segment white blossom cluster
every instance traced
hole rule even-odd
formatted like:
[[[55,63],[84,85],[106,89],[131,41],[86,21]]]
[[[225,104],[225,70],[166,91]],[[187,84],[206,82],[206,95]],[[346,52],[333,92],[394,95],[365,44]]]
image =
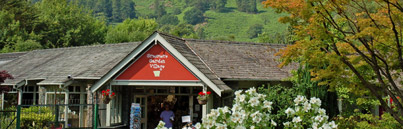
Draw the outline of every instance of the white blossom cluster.
[[[271,111],[272,107],[272,102],[265,100],[266,95],[257,93],[256,88],[252,88],[244,92],[242,91],[235,91],[235,98],[233,106],[231,109],[228,107],[223,107],[216,109],[212,109],[210,113],[206,117],[202,119],[202,128],[211,129],[209,128],[220,129],[234,128],[237,129],[244,129],[248,128],[253,129],[258,129],[274,128],[278,124],[272,120],[270,116]]]
[[[304,128],[304,125],[305,124],[311,124],[309,125],[305,125],[305,126],[309,126],[312,129],[328,129],[337,128],[337,126],[334,121],[328,122],[328,118],[329,118],[326,114],[326,110],[321,108],[320,109],[321,104],[321,100],[315,97],[313,97],[309,100],[304,96],[303,96],[298,95],[294,100],[295,106],[294,108],[288,108],[285,110],[285,114],[286,112],[288,118],[292,118],[292,120],[290,121],[284,122],[283,125],[287,128]]]
[[[255,88],[251,88],[245,92],[241,91],[236,91],[234,103],[232,108],[227,107],[223,107],[216,109],[212,109],[206,117],[202,118],[202,124],[198,123],[195,126],[196,129],[260,129],[266,129],[275,128],[278,124],[271,118],[272,102],[266,100],[266,95],[258,93]],[[329,117],[326,114],[326,110],[321,108],[321,100],[315,97],[310,98],[309,100],[304,96],[298,96],[294,101],[295,105],[286,109],[285,112],[290,120],[282,123],[285,128],[298,128],[321,129],[329,129],[338,128],[334,121],[328,122]],[[166,129],[163,122],[161,121],[157,128],[160,129]]]
[[[173,128],[169,128],[165,127],[165,122],[161,121],[160,120],[156,128],[154,129],[171,129]]]

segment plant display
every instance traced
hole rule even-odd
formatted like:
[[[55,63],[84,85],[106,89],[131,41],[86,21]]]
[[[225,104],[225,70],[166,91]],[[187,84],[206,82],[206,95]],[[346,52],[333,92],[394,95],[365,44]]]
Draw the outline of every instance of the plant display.
[[[105,104],[108,104],[110,100],[115,98],[115,96],[116,96],[114,92],[110,92],[110,89],[106,89],[108,90],[102,90],[102,99]]]
[[[235,91],[235,98],[234,103],[232,108],[224,107],[216,109],[212,109],[210,113],[206,117],[202,119],[202,128],[207,128],[205,129],[212,128],[221,129],[232,128],[241,129],[252,128],[261,129],[274,128],[278,124],[272,120],[270,115],[272,108],[272,102],[265,100],[266,95],[257,93],[256,88],[252,88],[244,92],[242,91]]]
[[[254,129],[259,129],[276,128],[278,124],[276,123],[282,123],[285,128],[308,128],[317,129],[321,128],[325,129],[338,128],[334,121],[328,122],[328,117],[325,109],[320,108],[321,104],[322,103],[320,99],[314,97],[308,100],[305,96],[297,96],[294,100],[294,105],[291,107],[289,107],[284,111],[287,116],[285,121],[275,121],[272,116],[273,102],[266,100],[266,95],[257,92],[255,88],[251,88],[245,91],[235,91],[235,98],[232,109],[227,106],[211,110],[207,117],[203,118],[202,121],[201,128],[210,129],[208,128],[219,129],[224,129],[228,128],[243,129],[249,128]]]
[[[199,100],[207,100],[209,96],[211,93],[212,92],[209,91],[205,92],[199,92],[197,98]]]
[[[326,129],[337,128],[337,126],[334,121],[328,122],[328,118],[329,118],[326,114],[326,110],[321,108],[320,109],[321,104],[321,100],[315,97],[311,97],[309,101],[305,96],[301,96],[299,95],[294,99],[295,107],[291,108],[290,107],[285,110],[285,112],[290,121],[284,122],[283,123],[284,127],[287,128],[308,128],[317,129],[321,128]]]
[[[200,91],[197,97],[199,104],[202,104],[203,105],[207,103],[208,98],[211,93],[210,91],[204,92],[202,91],[201,93]]]
[[[21,116],[21,128],[40,128],[47,127],[50,123],[50,122],[54,121],[55,116],[54,116],[53,112],[50,108],[46,107],[33,106],[31,107],[22,109]]]

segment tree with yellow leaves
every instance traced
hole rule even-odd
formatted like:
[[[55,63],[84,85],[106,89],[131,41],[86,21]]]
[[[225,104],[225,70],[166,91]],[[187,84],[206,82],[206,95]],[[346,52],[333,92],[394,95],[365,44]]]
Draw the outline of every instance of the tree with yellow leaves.
[[[278,20],[284,23],[288,23],[294,27],[296,42],[277,54],[282,55],[283,66],[296,61],[310,64],[312,68],[310,72],[314,80],[319,81],[321,85],[328,85],[334,88],[340,86],[347,86],[357,93],[361,94],[365,92],[369,93],[379,100],[382,107],[394,117],[399,123],[403,125],[403,104],[400,98],[403,98],[402,84],[403,68],[402,44],[403,0],[267,0],[262,3],[267,7],[271,7],[275,9],[279,12],[285,12],[290,14]],[[387,96],[393,100],[393,108],[387,104],[388,100],[382,99]]]

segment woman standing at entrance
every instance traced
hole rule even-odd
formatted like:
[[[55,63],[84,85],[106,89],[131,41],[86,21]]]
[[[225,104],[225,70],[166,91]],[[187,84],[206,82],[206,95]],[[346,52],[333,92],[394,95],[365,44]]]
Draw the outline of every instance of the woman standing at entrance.
[[[173,111],[170,110],[170,105],[166,104],[167,105],[163,105],[165,106],[165,110],[161,113],[160,117],[163,122],[165,122],[165,127],[169,128],[173,128],[173,124],[174,116],[175,116],[173,112]]]

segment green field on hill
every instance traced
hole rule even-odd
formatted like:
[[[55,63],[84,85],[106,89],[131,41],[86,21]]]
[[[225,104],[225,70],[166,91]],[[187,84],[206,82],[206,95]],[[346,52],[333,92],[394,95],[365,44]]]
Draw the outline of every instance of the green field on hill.
[[[278,34],[282,34],[286,32],[288,25],[284,24],[278,22],[278,18],[285,15],[276,13],[273,9],[269,8],[264,8],[262,4],[259,1],[257,4],[258,13],[254,14],[249,13],[241,12],[237,10],[236,0],[228,0],[226,6],[225,4],[226,9],[222,12],[218,12],[211,10],[207,10],[204,14],[205,18],[205,22],[199,24],[194,26],[202,27],[204,28],[205,38],[208,39],[215,39],[228,40],[233,36],[235,41],[258,42],[258,38],[249,38],[247,30],[248,31],[249,27],[254,25],[259,24],[263,25],[263,32],[273,35]],[[194,7],[186,7],[185,0],[167,0],[163,3],[168,14],[172,13],[175,8],[182,10],[180,14],[176,15],[181,23],[185,23],[183,18],[185,12],[189,10]],[[137,16],[146,18],[149,15],[153,13],[153,0],[134,0]]]

